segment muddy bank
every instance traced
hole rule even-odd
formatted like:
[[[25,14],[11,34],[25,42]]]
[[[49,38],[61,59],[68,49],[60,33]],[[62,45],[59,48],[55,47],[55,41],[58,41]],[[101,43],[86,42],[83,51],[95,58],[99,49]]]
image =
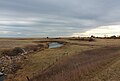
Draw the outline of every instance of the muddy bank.
[[[2,72],[6,74],[7,74],[7,78],[9,81],[9,77],[10,79],[12,74],[12,78],[18,70],[23,68],[25,65],[29,60],[28,61],[28,56],[31,54],[33,54],[42,50],[49,48],[49,43],[52,43],[50,42],[46,42],[48,41],[40,42],[41,41],[34,43],[36,44],[31,44],[21,47],[16,47],[12,49],[7,49],[1,50],[0,55],[1,55],[0,62],[0,72]],[[62,44],[64,43],[59,41],[59,43]],[[54,41],[54,42],[58,42],[58,41]]]
[[[102,48],[86,51],[77,55],[72,56],[59,62],[53,66],[43,72],[31,79],[31,81],[49,81],[47,80],[52,81],[91,81],[91,80],[94,76],[108,65],[113,61],[119,57],[120,56],[120,52],[119,51],[120,47],[105,47],[103,48]]]
[[[43,44],[30,44],[23,47],[16,47],[12,49],[7,49],[1,50],[0,55],[1,55],[0,60],[0,72],[5,73],[3,74],[7,74],[7,76],[11,75],[12,73],[14,75],[16,72],[17,71],[20,69],[22,69],[22,65],[23,67],[26,62],[27,64],[28,59],[28,55],[30,54],[34,54],[32,53],[43,50],[49,47],[47,46],[49,45]]]
[[[42,41],[36,41],[38,42],[33,42],[36,44],[31,44],[21,47],[16,47],[12,49],[5,49],[0,51],[0,56],[1,54],[0,61],[0,72],[2,72],[8,75],[11,74],[15,74],[17,70],[18,71],[20,69],[22,69],[22,65],[23,66],[27,63],[28,59],[28,55],[31,54],[36,53],[34,52],[38,52],[45,49],[49,48],[49,44],[52,42],[59,42],[61,44],[65,44],[65,42],[57,41],[44,41],[40,42]]]

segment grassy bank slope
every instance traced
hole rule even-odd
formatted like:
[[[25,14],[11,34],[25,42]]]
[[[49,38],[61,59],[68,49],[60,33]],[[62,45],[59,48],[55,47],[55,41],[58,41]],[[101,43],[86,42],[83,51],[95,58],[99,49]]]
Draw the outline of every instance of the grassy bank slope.
[[[39,75],[33,78],[32,81],[49,81],[47,80],[52,81],[93,81],[94,76],[99,73],[107,67],[109,67],[110,64],[114,61],[119,58],[120,54],[120,47],[103,47],[105,48],[101,48],[88,51],[84,52],[80,54],[76,55],[73,56],[63,60],[57,63],[57,64],[43,72]],[[98,79],[94,80],[97,81],[98,81]],[[113,65],[112,65],[112,66],[116,67]],[[103,78],[105,78],[104,76]],[[106,81],[105,79],[104,81]],[[109,74],[108,75],[109,77]]]

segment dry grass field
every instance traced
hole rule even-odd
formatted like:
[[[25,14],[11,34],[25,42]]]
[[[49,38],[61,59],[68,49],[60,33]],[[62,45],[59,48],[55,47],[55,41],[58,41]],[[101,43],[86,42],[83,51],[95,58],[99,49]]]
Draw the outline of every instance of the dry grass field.
[[[119,66],[120,61],[120,57],[119,59],[120,53],[120,40],[118,39],[96,39],[96,40],[91,42],[87,41],[71,40],[68,39],[70,38],[52,39],[44,39],[40,38],[42,39],[0,39],[0,48],[1,50],[7,48],[20,47],[35,43],[34,41],[62,41],[67,42],[66,44],[61,47],[57,48],[53,48],[51,49],[47,48],[43,50],[34,52],[27,55],[26,56],[27,59],[23,60],[21,67],[22,68],[18,70],[14,73],[10,74],[8,74],[5,80],[6,81],[28,81],[27,77],[32,81],[119,81],[120,79],[119,77],[120,73],[119,71],[120,65]]]

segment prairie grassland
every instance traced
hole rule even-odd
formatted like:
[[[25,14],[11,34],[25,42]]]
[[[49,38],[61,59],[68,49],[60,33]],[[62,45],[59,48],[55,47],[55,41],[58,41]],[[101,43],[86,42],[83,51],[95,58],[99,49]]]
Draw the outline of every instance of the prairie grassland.
[[[7,49],[17,47],[21,47],[25,45],[33,43],[31,41],[23,40],[0,40],[0,50],[5,49]]]
[[[92,81],[120,81],[120,76],[119,78],[120,74],[120,58],[119,58],[115,60],[109,65],[109,66],[104,69],[99,73],[93,77]],[[120,53],[120,52],[119,51],[119,53]]]
[[[14,80],[17,81],[24,81],[22,80],[26,81],[26,76],[29,76],[31,78],[37,75],[42,71],[44,71],[44,70],[52,65],[56,64],[59,60],[63,60],[62,59],[70,56],[75,54],[79,54],[78,53],[86,50],[95,49],[96,47],[81,46],[75,45],[67,45],[65,46],[60,48],[50,49],[46,49],[42,51],[38,52],[33,55],[30,55],[28,59],[29,60],[23,69],[19,70],[16,74],[17,74],[15,78],[14,76]]]
[[[35,42],[33,41],[39,41],[37,40],[41,41],[39,40],[45,41],[50,39],[40,38],[0,38],[0,49],[12,48],[16,47],[20,47],[30,44]]]
[[[46,49],[38,52],[33,53],[27,56],[27,60],[24,62],[24,66],[22,66],[22,69],[18,70],[15,74],[12,75],[9,75],[5,81],[27,81],[27,79],[26,76],[28,76],[31,79],[31,78],[34,78],[32,79],[34,81],[34,80],[36,81],[37,80],[37,81],[41,81],[42,80],[42,81],[46,81],[46,80],[43,80],[41,78],[39,78],[40,76],[39,76],[40,74],[46,72],[47,69],[49,71],[49,69],[52,70],[50,69],[52,66],[53,68],[57,69],[55,66],[58,65],[59,66],[59,64],[57,64],[61,62],[61,64],[66,64],[67,62],[64,62],[64,59],[66,59],[66,61],[68,61],[69,62],[70,61],[71,62],[70,65],[73,65],[71,68],[75,70],[72,70],[73,73],[74,74],[74,71],[75,71],[76,74],[76,71],[79,71],[73,68],[73,67],[80,67],[80,66],[74,66],[74,61],[73,62],[67,58],[70,58],[71,59],[73,57],[74,59],[73,60],[75,60],[75,63],[79,62],[78,63],[85,62],[83,65],[83,67],[82,68],[85,68],[87,71],[89,67],[91,67],[91,65],[89,66],[89,63],[92,63],[92,67],[94,67],[95,66],[95,68],[92,68],[92,70],[90,70],[91,73],[93,71],[93,69],[95,69],[96,70],[95,68],[98,68],[97,70],[99,70],[99,67],[100,67],[104,65],[104,66],[107,65],[107,63],[112,62],[115,59],[110,57],[112,57],[115,55],[113,54],[115,51],[112,54],[109,55],[109,54],[105,55],[105,53],[109,53],[109,51],[112,51],[112,50],[110,50],[104,53],[104,52],[101,52],[101,51],[104,51],[104,50],[97,50],[97,49],[101,49],[102,48],[105,47],[105,48],[108,48],[108,47],[119,47],[120,46],[120,40],[119,39],[96,39],[96,41],[93,42],[88,42],[88,41],[76,41],[76,40],[69,40],[67,38],[62,38],[62,39],[32,39],[32,40],[31,39],[24,39],[25,40],[21,39],[19,40],[18,38],[17,40],[13,40],[13,43],[11,45],[10,44],[8,46],[6,45],[6,48],[10,46],[10,47],[17,46],[18,47],[18,46],[23,46],[30,43],[33,43],[33,41],[39,41],[39,40],[42,40],[42,41],[47,41],[47,40],[54,40],[54,41],[65,41],[65,42],[68,42],[67,44],[62,47],[59,48],[55,48],[55,49]],[[52,76],[53,77],[53,79],[57,79],[57,80],[54,81],[59,81],[58,79],[59,79],[62,81],[63,80],[63,81],[67,81],[67,80],[62,79],[62,80],[60,79],[61,77],[60,75],[66,75],[66,72],[68,72],[69,73],[68,71],[66,71],[66,68],[63,67],[61,67],[61,69],[60,69],[62,71],[63,69],[65,69],[64,72],[61,74],[61,72],[59,73],[59,71],[57,71],[58,74],[54,77],[54,76]],[[93,51],[93,49],[99,51],[94,53],[94,52],[91,53],[95,54],[95,57],[92,57],[91,55],[88,54],[88,56],[86,57],[84,56],[84,54],[83,54],[85,51],[92,50]],[[74,79],[68,80],[68,81],[74,81],[74,80],[77,81],[78,80],[79,81],[77,75],[76,75],[76,79],[75,79],[75,76]],[[88,78],[85,80],[82,79],[83,81],[89,81]],[[78,57],[78,59],[80,59],[80,60],[75,60],[77,56]],[[68,76],[68,77],[73,77],[73,75]],[[100,54],[99,55],[97,55],[98,52],[100,52]],[[49,79],[51,79],[51,76],[48,77]],[[3,43],[1,43],[1,48]],[[116,55],[115,58],[116,59],[117,54],[115,54]],[[69,66],[69,63],[67,64],[67,66]],[[97,59],[100,59],[100,61],[97,60]],[[70,70],[70,74],[72,74]],[[89,71],[88,72],[86,71],[85,72],[89,73]],[[16,41],[18,42],[15,44]],[[44,77],[44,75],[41,76]],[[59,77],[59,78],[56,78],[56,77]],[[78,68],[77,69],[81,70]],[[102,55],[100,55],[101,53]],[[91,58],[93,58],[92,60]],[[89,52],[86,52],[89,53]],[[83,58],[80,58],[83,57]],[[49,74],[49,72],[48,73]]]
[[[118,59],[120,55],[120,50],[119,52],[120,47],[111,47],[107,48],[95,49],[87,51],[86,51],[80,54],[76,55],[73,56],[63,60],[59,62],[55,65],[42,73],[39,75],[33,78],[32,81],[49,81],[47,80],[52,81],[98,81],[98,79],[93,79],[94,76],[100,72],[101,72],[102,69],[105,69],[105,67],[110,67],[108,66],[112,64],[111,63],[117,59]]]

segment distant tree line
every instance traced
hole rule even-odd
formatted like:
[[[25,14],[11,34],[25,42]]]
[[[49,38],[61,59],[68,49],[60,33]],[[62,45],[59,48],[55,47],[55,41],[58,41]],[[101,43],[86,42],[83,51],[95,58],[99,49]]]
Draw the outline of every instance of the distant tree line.
[[[114,36],[107,37],[105,34],[105,37],[96,37],[93,35],[91,35],[92,38],[96,38],[105,39],[120,39],[120,36],[112,35]]]

